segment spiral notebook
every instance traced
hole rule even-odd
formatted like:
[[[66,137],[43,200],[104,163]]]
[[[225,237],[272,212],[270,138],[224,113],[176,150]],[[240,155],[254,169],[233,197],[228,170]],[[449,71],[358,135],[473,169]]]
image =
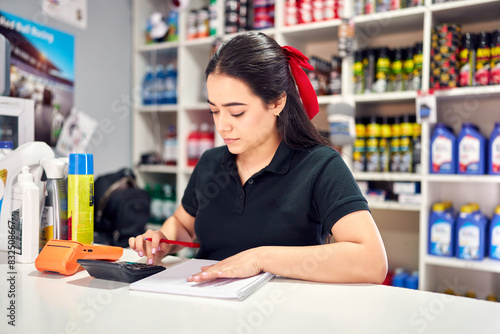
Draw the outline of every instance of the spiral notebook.
[[[220,278],[212,281],[204,282],[188,282],[187,277],[201,271],[201,267],[217,263],[217,261],[196,259],[192,259],[185,262],[172,266],[161,272],[135,282],[130,285],[130,290],[194,296],[202,297],[243,300],[254,292],[276,275],[269,273],[261,273],[255,276],[244,278]]]

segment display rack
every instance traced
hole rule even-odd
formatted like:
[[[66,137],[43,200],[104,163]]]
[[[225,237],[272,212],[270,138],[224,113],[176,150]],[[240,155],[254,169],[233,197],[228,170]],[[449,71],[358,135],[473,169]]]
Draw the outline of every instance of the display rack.
[[[421,174],[375,173],[354,173],[356,180],[375,181],[406,181],[421,182],[422,205],[404,205],[394,202],[369,204],[378,224],[385,225],[385,221],[392,221],[388,231],[385,226],[381,231],[388,250],[389,263],[396,262],[395,266],[405,266],[410,270],[420,270],[419,289],[442,292],[451,282],[476,291],[480,299],[492,292],[500,297],[500,262],[488,259],[477,262],[464,261],[453,258],[439,258],[427,254],[428,221],[430,209],[434,201],[453,200],[456,209],[468,200],[480,201],[485,213],[491,215],[493,207],[500,204],[500,176],[433,175],[428,173],[430,136],[432,124],[422,123],[422,154],[421,159],[423,170]],[[138,163],[143,152],[159,151],[167,124],[176,124],[178,140],[178,166],[156,166],[140,165],[137,169],[140,182],[175,182],[177,186],[177,201],[181,199],[193,168],[186,165],[187,138],[191,123],[212,122],[202,91],[205,69],[215,37],[186,40],[187,13],[191,9],[209,4],[209,0],[191,1],[189,7],[179,14],[179,41],[146,45],[144,35],[145,22],[150,13],[156,10],[166,13],[169,9],[164,0],[133,0],[134,26],[133,72],[134,94],[136,98],[147,65],[155,64],[159,59],[176,58],[178,67],[178,105],[142,106],[139,101],[135,104],[132,141],[134,163]],[[429,90],[430,56],[430,38],[432,26],[443,23],[457,23],[462,25],[464,31],[476,32],[500,28],[500,0],[465,0],[436,4],[426,0],[424,6],[355,17],[357,47],[406,46],[423,41],[424,62],[422,84],[422,91]],[[415,112],[416,91],[358,95],[352,94],[352,59],[346,58],[342,65],[342,95],[318,97],[321,112],[313,121],[320,130],[328,131],[326,105],[345,101],[354,101],[357,113],[364,115],[391,115]],[[301,50],[308,56],[316,55],[327,57],[338,53],[337,35],[341,20],[335,20],[292,26],[284,26],[284,1],[276,1],[274,28],[261,31],[274,38],[282,45],[291,45]],[[500,121],[500,117],[491,112],[497,110],[500,100],[500,86],[460,88],[436,92],[439,120],[443,121],[441,110],[454,110],[455,105],[472,99],[477,100],[479,108],[465,116],[485,127],[483,133],[489,133],[495,120]],[[221,35],[224,25],[224,1],[217,0],[217,35],[225,40],[235,35]],[[352,9],[353,0],[344,0],[346,7]],[[223,145],[222,140],[216,135],[216,145]]]

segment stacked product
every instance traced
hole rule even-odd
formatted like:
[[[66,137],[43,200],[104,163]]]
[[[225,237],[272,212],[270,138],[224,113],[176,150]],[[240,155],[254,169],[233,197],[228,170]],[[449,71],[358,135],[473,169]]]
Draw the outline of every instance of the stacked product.
[[[344,0],[287,0],[285,6],[285,24],[288,26],[299,24],[317,22],[341,18],[344,2]]]
[[[432,255],[446,257],[456,257],[465,260],[482,260],[486,257],[500,261],[500,205],[495,210],[493,219],[490,221],[486,215],[480,210],[480,206],[476,203],[469,203],[462,205],[459,213],[457,214],[453,211],[452,203],[448,201],[433,204],[430,215],[428,239],[428,253]]]
[[[470,123],[464,123],[458,136],[455,135],[452,129],[443,123],[439,123],[434,127],[431,138],[430,161],[430,173],[441,174],[465,174],[480,175],[485,174],[500,175],[500,122],[497,122],[490,136],[489,140],[482,135],[478,127]]]
[[[145,189],[150,196],[151,200],[150,205],[151,205],[150,209],[151,215],[150,219],[150,223],[155,224],[162,224],[167,218],[171,217],[176,209],[177,204],[176,199],[175,186],[167,183],[163,184],[156,183],[152,188],[150,184],[146,184]]]
[[[325,60],[316,56],[312,56],[309,62],[314,67],[314,71],[308,71],[308,76],[318,96],[327,95],[334,95],[341,94],[341,75],[342,59],[337,56],[332,56],[330,61]]]
[[[417,90],[421,88],[423,57],[423,43],[418,43],[413,46],[403,48],[399,47],[392,49],[385,47],[359,50],[354,53],[354,94],[360,94],[379,93],[395,91],[400,91]]]
[[[354,0],[354,15],[372,14],[375,13],[384,12],[406,8],[414,7],[423,5],[423,0]]]
[[[193,39],[206,37],[213,36],[217,34],[216,27],[217,23],[216,0],[211,0],[209,7],[204,7],[200,9],[190,11],[187,18],[187,39]]]
[[[199,128],[197,123],[192,123],[190,132],[187,139],[187,166],[192,167],[196,165],[202,155],[205,151],[214,147],[215,136],[213,128],[207,123],[202,123]]]
[[[431,69],[430,84],[431,88],[453,88],[458,86],[460,46],[462,37],[461,32],[461,26],[454,24],[442,24],[433,28],[431,39]]]
[[[353,165],[354,171],[363,172],[390,172],[421,173],[420,161],[421,147],[421,125],[417,123],[415,115],[403,115],[394,117],[381,117],[373,116],[369,118],[356,118],[356,137],[353,150]]]
[[[274,27],[274,20],[275,0],[227,0],[225,3],[225,13],[226,17],[225,22],[225,33],[227,34],[251,30],[256,30],[270,28]]]
[[[174,63],[170,63],[165,66],[159,64],[155,67],[147,66],[145,75],[144,76],[142,84],[142,101],[143,105],[172,104],[177,104],[177,70]]]

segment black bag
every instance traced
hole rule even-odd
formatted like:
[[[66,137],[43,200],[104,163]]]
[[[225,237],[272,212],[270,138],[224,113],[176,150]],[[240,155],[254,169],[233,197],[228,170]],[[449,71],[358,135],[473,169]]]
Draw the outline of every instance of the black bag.
[[[150,196],[146,191],[138,188],[135,176],[130,168],[124,168],[117,172],[101,176],[96,179],[94,183],[94,195],[95,199],[94,218],[94,243],[124,247],[128,247],[128,238],[144,233],[146,224],[150,217]]]

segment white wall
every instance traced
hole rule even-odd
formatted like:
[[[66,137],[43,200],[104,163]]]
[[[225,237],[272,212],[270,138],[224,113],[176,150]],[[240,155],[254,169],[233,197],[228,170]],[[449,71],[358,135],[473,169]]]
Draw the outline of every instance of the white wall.
[[[40,0],[0,0],[0,10],[73,35],[75,39],[75,107],[88,114],[99,122],[99,128],[92,139],[92,143],[89,153],[94,153],[94,162],[95,176],[114,171],[120,168],[131,165],[131,131],[132,111],[130,102],[131,88],[132,6],[130,0],[87,0],[88,10],[87,29],[83,30],[57,20],[52,19],[42,12]]]

